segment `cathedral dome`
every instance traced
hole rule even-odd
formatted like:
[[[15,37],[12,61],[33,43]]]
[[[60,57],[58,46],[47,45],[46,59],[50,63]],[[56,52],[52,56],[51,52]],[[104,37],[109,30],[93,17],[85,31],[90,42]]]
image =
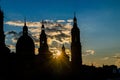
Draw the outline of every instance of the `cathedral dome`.
[[[22,35],[18,40],[16,46],[16,53],[20,53],[22,55],[23,52],[23,55],[30,55],[34,55],[34,48],[35,48],[33,40],[29,35]],[[32,54],[30,54],[30,53],[31,53]]]
[[[28,34],[28,29],[26,25],[26,21],[24,24],[23,30],[23,34],[18,40],[16,46],[16,52],[18,55],[25,56],[33,56],[34,55],[34,51],[35,51],[34,48],[35,50],[35,46],[34,43],[32,39]]]

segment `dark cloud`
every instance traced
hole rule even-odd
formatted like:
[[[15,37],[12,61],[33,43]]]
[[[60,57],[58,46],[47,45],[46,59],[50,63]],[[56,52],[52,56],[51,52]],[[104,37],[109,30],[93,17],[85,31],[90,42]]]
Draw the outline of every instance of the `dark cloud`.
[[[17,35],[17,32],[15,31],[9,31],[4,34],[8,35],[12,35],[10,34]]]

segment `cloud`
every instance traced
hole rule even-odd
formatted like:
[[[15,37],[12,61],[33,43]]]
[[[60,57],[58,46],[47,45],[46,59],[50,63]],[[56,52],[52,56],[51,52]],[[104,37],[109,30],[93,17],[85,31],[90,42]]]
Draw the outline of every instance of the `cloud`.
[[[120,67],[120,59],[118,59],[115,61],[115,65],[119,67]]]
[[[33,34],[37,33],[40,34],[41,30],[42,29],[36,28],[29,28],[29,31]]]
[[[83,54],[83,56],[94,55],[95,53],[95,51],[93,50],[86,50]]]
[[[71,30],[72,26],[72,24],[71,23],[67,23],[64,25],[64,29]]]
[[[38,48],[35,48],[35,55],[38,55]]]
[[[117,53],[110,58],[113,58],[114,60],[114,65],[117,65],[115,66],[120,67],[120,53]]]
[[[11,34],[16,35],[18,33],[15,31],[9,31],[4,34]]]
[[[110,57],[105,57],[100,60],[108,60],[109,58]]]
[[[68,23],[72,23],[73,21],[73,19],[68,19],[67,21]]]
[[[13,38],[11,39],[13,43],[17,43],[18,38],[17,40],[17,38]]]
[[[62,30],[61,32],[66,35],[70,36],[70,32],[72,31],[67,30],[69,31]]]
[[[120,56],[113,56],[113,58],[120,59]]]
[[[43,21],[50,23],[55,22],[53,20],[47,19]]]
[[[8,21],[4,23],[12,26],[20,26],[20,27],[24,26],[24,22],[20,21]],[[26,25],[29,27],[37,27],[41,26],[41,23],[39,22],[26,22]]]
[[[65,20],[57,20],[56,22],[60,23],[65,22]]]
[[[23,26],[24,25],[23,22],[19,21],[9,21],[4,24],[7,24],[13,26]]]
[[[55,32],[56,31],[51,32],[50,31],[45,33],[49,34],[47,35],[50,36],[54,36],[62,34],[59,32],[61,31],[57,31]]]
[[[47,39],[48,45],[51,45],[52,43],[52,39],[48,37]]]
[[[86,53],[89,54],[94,55],[95,53],[95,51],[93,50],[86,50]]]
[[[46,19],[44,23],[45,29],[45,31],[47,35],[47,39],[49,47],[49,48],[53,48],[56,47],[57,49],[64,44],[65,44],[66,48],[70,49],[71,36],[70,31],[71,33],[72,24],[70,23],[65,22],[65,20],[52,20]],[[27,21],[26,23],[28,27],[29,33],[31,34],[29,34],[33,39],[35,43],[36,48],[40,47],[39,46],[39,42],[41,31],[41,27],[42,23],[40,22],[31,22]],[[15,44],[20,36],[22,35],[22,31],[18,32],[14,31],[10,31],[6,32],[7,37],[9,40],[9,41],[7,40],[8,44],[9,42],[10,40],[11,42],[11,44],[15,46]],[[16,27],[21,27],[21,29],[24,24],[24,22],[20,21],[7,21],[5,24]],[[9,36],[12,34],[14,34],[13,36]],[[37,48],[35,52],[37,53]],[[63,23],[64,21],[64,25]]]
[[[113,56],[112,57],[116,59],[120,59],[120,54],[118,53]]]
[[[6,46],[10,49],[11,49],[11,52],[15,52],[15,46],[11,44]]]

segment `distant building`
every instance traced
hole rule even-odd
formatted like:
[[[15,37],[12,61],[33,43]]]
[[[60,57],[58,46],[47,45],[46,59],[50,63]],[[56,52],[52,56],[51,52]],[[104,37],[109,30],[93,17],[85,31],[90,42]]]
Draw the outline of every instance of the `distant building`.
[[[61,55],[65,62],[66,61],[68,64],[69,60],[69,56],[66,54],[64,44],[62,47],[62,51]]]

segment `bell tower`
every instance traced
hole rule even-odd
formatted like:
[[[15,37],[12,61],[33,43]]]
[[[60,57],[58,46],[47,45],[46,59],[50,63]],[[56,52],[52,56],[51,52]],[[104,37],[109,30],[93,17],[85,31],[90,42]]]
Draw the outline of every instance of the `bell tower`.
[[[42,24],[40,37],[40,43],[39,54],[48,52],[49,51],[47,41],[47,36],[45,32],[44,22],[42,20]]]
[[[74,67],[78,66],[82,66],[82,49],[80,39],[80,31],[77,25],[77,19],[75,14],[74,13],[73,26],[73,27],[71,31],[71,41],[72,39],[71,46],[71,61],[72,65],[76,66]]]
[[[5,55],[11,52],[10,51],[6,46],[5,43],[5,39],[4,28],[3,23],[4,25],[4,14],[2,10],[0,8],[0,53],[3,53],[0,55]]]

